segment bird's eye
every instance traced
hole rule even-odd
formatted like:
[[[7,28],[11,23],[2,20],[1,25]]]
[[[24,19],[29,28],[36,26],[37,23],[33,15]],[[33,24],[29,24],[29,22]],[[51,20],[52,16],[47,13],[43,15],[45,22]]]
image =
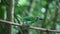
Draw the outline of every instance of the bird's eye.
[[[43,20],[43,18],[41,18],[37,17],[37,20]]]

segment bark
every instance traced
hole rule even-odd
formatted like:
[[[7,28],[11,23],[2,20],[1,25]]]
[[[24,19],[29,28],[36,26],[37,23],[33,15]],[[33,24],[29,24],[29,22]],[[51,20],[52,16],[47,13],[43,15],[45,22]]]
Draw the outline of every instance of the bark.
[[[23,28],[27,28],[35,30],[39,30],[47,32],[48,31],[49,32],[53,32],[60,33],[60,30],[49,30],[45,28],[36,27],[30,26],[29,27],[24,25],[18,24],[17,24],[13,22],[2,20],[0,20],[0,22],[6,23],[11,25],[18,26]]]
[[[7,19],[5,20],[9,21],[13,21],[14,15],[14,0],[6,0],[8,1],[7,8]],[[12,26],[10,24],[6,24],[6,34],[12,34]]]

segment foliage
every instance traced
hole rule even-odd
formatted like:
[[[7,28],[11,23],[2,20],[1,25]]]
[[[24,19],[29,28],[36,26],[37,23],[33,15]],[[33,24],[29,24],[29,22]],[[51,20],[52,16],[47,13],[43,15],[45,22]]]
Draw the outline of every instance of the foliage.
[[[1,2],[1,0],[0,0],[0,4]]]
[[[45,28],[47,28],[47,29],[56,29],[57,26],[56,24],[60,24],[60,16],[59,15],[60,15],[60,10],[59,10],[60,8],[59,7],[60,7],[60,5],[59,5],[60,3],[58,3],[59,1],[56,1],[56,0],[49,0],[49,3],[48,0],[15,0],[15,5],[14,5],[15,7],[14,7],[14,10],[15,12],[14,12],[14,19],[13,19],[15,23],[22,24],[23,25],[25,24],[29,26],[43,27],[44,26]],[[8,3],[9,1],[7,2],[7,0],[0,0],[0,19],[2,17],[3,19],[6,19],[6,14],[7,12],[6,11],[9,9],[6,9],[7,8],[7,6],[9,3]],[[37,32],[38,34],[42,34],[42,32],[37,30],[37,31],[36,30],[31,30],[29,29],[29,34],[36,34]],[[16,31],[18,31],[20,29],[21,31],[22,29],[15,26],[13,27],[14,33],[16,33]],[[39,19],[37,19],[37,17],[42,18],[43,20],[39,20]],[[43,32],[44,33],[46,34],[46,32]],[[56,12],[56,11],[58,11]],[[57,8],[58,7],[58,8]],[[24,21],[24,22],[23,22]],[[25,22],[25,23],[24,23]],[[23,23],[24,23],[24,24]],[[52,34],[52,33],[51,34]]]

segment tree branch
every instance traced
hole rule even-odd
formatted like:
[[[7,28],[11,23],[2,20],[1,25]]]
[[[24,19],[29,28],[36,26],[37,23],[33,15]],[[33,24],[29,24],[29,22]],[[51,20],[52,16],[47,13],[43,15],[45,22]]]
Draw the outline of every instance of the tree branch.
[[[2,22],[3,23],[7,23],[8,24],[17,26],[25,28],[33,29],[37,30],[41,30],[47,32],[47,31],[50,32],[55,32],[60,33],[60,30],[49,30],[45,28],[34,27],[30,26],[28,26],[30,27],[19,24],[17,24],[13,22],[2,20],[0,20],[0,24]]]

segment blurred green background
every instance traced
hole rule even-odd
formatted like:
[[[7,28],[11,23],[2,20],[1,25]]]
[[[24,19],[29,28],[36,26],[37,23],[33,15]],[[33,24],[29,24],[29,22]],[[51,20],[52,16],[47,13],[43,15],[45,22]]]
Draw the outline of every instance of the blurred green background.
[[[45,28],[51,30],[60,30],[60,0],[14,0],[15,5],[14,6],[14,17],[13,22],[24,25],[28,26],[32,26],[36,27]],[[42,31],[30,29],[18,27],[19,26],[13,26],[13,29],[12,30],[13,34],[15,34],[19,32],[19,30],[21,34],[47,34],[47,33]],[[7,7],[7,5],[12,4],[8,2],[11,0],[0,0],[0,19],[6,20],[7,19],[7,15],[6,14],[8,9],[6,9]],[[60,33],[49,32],[49,34],[60,34]],[[2,29],[0,25],[0,30],[1,28],[0,33],[5,31],[1,31]],[[3,24],[2,26],[4,27]],[[8,6],[8,8],[9,8],[9,7]],[[7,26],[6,25],[6,27],[7,27]],[[25,31],[26,31],[26,32],[25,33]],[[8,32],[7,31],[7,33],[8,33]]]

